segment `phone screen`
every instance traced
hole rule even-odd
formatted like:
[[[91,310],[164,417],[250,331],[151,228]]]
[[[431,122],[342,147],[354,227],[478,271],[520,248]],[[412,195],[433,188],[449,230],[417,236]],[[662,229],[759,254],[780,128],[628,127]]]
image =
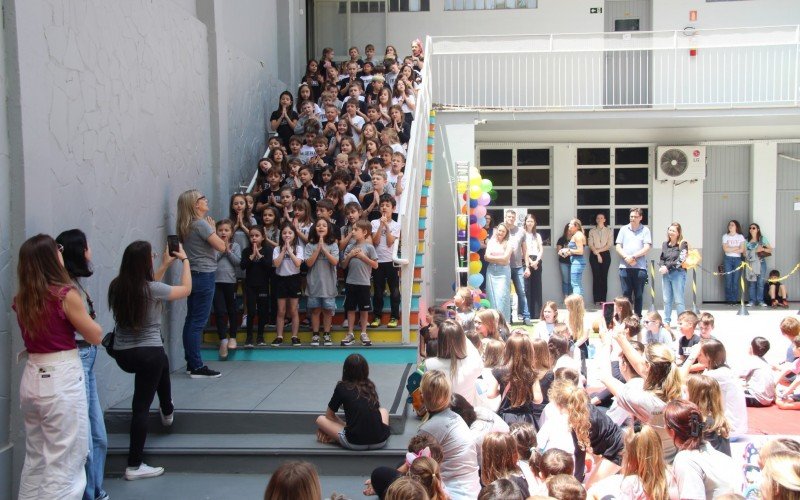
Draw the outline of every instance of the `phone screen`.
[[[171,256],[174,252],[179,252],[179,240],[177,235],[168,235],[168,250]]]
[[[607,328],[611,328],[613,324],[614,306],[614,302],[605,302],[602,306],[603,315]]]

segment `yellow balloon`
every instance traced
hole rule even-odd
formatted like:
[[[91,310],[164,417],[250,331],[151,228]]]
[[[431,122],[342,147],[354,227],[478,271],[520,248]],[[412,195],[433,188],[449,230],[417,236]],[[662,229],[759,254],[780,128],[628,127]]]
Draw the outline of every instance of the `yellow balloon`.
[[[471,177],[469,181],[470,185],[473,186],[478,186],[480,187],[482,182],[482,178],[480,177]]]
[[[471,261],[469,264],[469,273],[471,274],[475,274],[480,273],[482,266],[481,262],[479,261]]]
[[[467,217],[465,216],[463,217],[458,217],[457,220],[457,226],[459,230],[465,230],[467,226]]]
[[[480,186],[481,185],[472,185],[470,188],[469,192],[470,194],[470,198],[476,200],[480,197],[483,192]]]
[[[472,178],[480,177],[481,175],[479,169],[473,166],[469,168],[469,177]]]
[[[467,188],[467,183],[465,182],[458,182],[457,185],[457,192],[461,194],[462,193],[466,192]]]

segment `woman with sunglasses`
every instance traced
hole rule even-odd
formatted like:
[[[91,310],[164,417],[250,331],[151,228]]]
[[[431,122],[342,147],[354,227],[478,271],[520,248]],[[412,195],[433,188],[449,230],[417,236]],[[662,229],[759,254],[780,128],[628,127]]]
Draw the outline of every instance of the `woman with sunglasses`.
[[[85,465],[86,483],[84,498],[98,499],[107,498],[107,493],[103,490],[104,468],[107,450],[107,437],[102,408],[98,397],[95,373],[93,369],[97,354],[97,346],[85,341],[76,331],[76,340],[78,351],[83,367],[88,409],[89,437],[89,451]],[[88,314],[93,320],[96,316],[93,301],[81,282],[81,278],[89,278],[93,273],[91,262],[92,254],[85,233],[79,229],[70,229],[59,234],[55,241],[63,248],[62,254],[64,265],[76,289],[84,301]]]
[[[773,248],[770,244],[766,237],[763,236],[759,225],[752,222],[749,226],[748,237],[745,247],[745,254],[749,267],[745,268],[745,278],[749,285],[749,306],[759,305],[765,308],[767,305],[764,299],[764,291],[767,272],[766,257],[772,255]]]
[[[88,451],[88,412],[83,367],[76,347],[75,332],[92,345],[100,344],[103,328],[91,318],[64,265],[61,248],[49,235],[39,234],[28,239],[20,247],[18,265],[18,290],[13,299],[12,308],[16,313],[27,355],[27,360],[20,381],[20,407],[24,418],[26,442],[26,453],[19,486],[19,499],[62,498],[81,498],[86,487],[85,464]]]

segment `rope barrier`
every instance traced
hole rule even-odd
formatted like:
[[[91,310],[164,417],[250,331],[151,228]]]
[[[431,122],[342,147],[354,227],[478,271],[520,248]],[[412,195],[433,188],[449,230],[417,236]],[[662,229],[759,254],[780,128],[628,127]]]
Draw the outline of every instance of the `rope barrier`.
[[[655,303],[655,275],[654,260],[650,260],[650,291],[651,299],[650,303],[649,312],[656,312]]]
[[[766,280],[767,282],[772,283],[780,282],[785,280],[788,278],[800,269],[800,263],[799,263],[786,275],[781,277],[775,278],[770,278]]]

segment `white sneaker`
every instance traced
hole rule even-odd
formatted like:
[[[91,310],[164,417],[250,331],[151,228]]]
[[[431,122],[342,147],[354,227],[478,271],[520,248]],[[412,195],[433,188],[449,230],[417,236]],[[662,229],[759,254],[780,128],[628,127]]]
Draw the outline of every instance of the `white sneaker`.
[[[173,412],[168,415],[164,414],[162,409],[160,407],[159,410],[162,425],[166,427],[168,427],[172,425],[174,421],[174,414],[175,412],[174,407],[174,403],[173,406]]]
[[[163,474],[166,470],[162,467],[152,467],[142,462],[139,467],[127,467],[124,474],[124,478],[127,480],[133,480],[157,477]]]
[[[344,320],[341,325],[343,329],[344,328],[348,328],[349,327],[349,323],[347,319],[344,319]]]

